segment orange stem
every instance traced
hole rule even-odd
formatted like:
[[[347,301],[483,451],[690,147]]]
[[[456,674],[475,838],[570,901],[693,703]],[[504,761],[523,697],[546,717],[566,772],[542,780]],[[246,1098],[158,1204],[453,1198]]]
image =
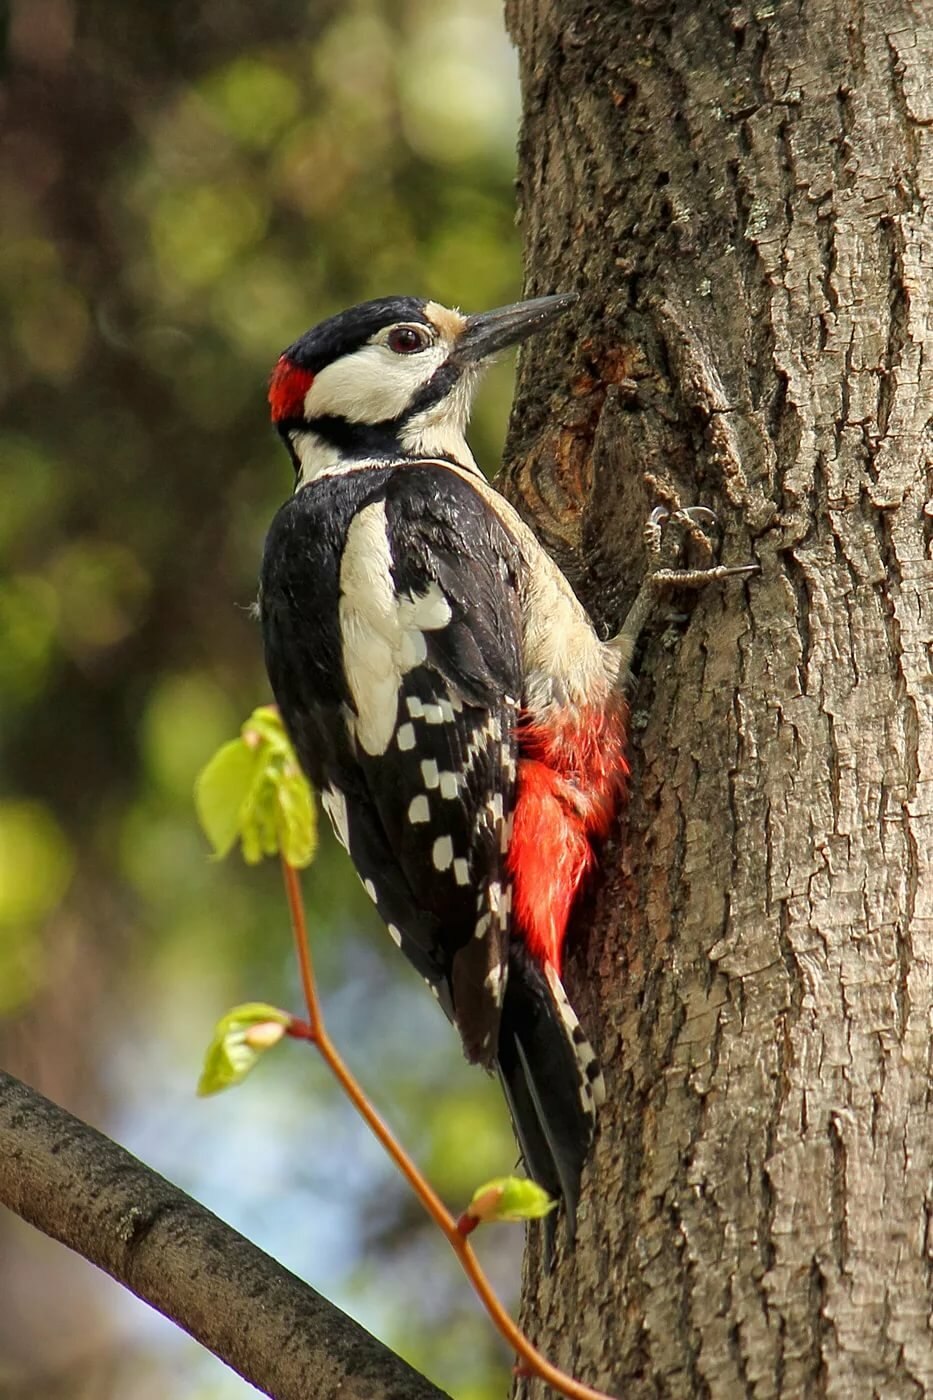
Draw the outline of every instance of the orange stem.
[[[614,1400],[610,1396],[577,1381],[550,1363],[532,1344],[513,1320],[495,1293],[470,1244],[451,1214],[372,1105],[339,1054],[325,1029],[313,971],[304,907],[298,872],[283,856],[281,861],[303,989],[315,1045],[353,1105],[386,1150],[454,1251],[473,1287],[498,1331],[519,1356],[528,1373],[541,1378],[569,1400]]]

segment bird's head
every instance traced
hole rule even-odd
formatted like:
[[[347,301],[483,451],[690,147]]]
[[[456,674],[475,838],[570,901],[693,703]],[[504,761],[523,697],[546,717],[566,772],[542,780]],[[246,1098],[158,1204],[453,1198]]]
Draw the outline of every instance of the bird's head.
[[[371,460],[440,457],[477,469],[463,436],[480,367],[495,353],[543,329],[577,299],[573,293],[533,299],[472,316],[415,297],[392,297],[367,302],[335,315],[307,332],[281,355],[271,377],[269,396],[273,421],[290,452],[300,483]]]

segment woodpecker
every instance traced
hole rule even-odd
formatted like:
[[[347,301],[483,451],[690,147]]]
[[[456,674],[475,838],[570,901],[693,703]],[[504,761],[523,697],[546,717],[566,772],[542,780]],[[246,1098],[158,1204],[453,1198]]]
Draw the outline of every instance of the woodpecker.
[[[572,1240],[582,1170],[605,1089],[600,1068],[561,984],[563,950],[572,905],[617,810],[627,776],[625,683],[634,640],[632,627],[603,643],[566,579],[520,516],[480,471],[463,436],[479,371],[492,354],[546,328],[577,299],[568,294],[548,296],[472,316],[416,297],[387,297],[354,307],[309,330],[280,356],[270,380],[271,415],[296,471],[296,489],[270,526],[261,568],[260,611],[267,668],[275,697],[295,750],[391,937],[421,975],[460,1034],[466,1057],[499,1075],[527,1171],[564,1204]],[[648,608],[644,591],[633,610],[636,631]],[[668,571],[667,581],[700,582],[696,576]],[[739,570],[712,569],[702,581]]]

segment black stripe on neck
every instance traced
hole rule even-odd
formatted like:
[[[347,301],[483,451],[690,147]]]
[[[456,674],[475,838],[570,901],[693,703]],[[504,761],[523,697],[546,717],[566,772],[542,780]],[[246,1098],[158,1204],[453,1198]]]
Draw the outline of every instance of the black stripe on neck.
[[[329,415],[316,418],[302,426],[338,451],[340,458],[397,458],[405,455],[399,439],[399,426],[397,420],[387,420],[377,423],[353,423],[342,417]]]

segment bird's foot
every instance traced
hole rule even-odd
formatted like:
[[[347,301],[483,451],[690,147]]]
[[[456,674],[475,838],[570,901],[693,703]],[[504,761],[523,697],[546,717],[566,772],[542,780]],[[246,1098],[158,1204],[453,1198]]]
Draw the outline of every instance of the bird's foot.
[[[699,589],[715,582],[734,577],[747,577],[760,571],[757,563],[734,566],[709,564],[696,568],[675,568],[674,562],[682,547],[684,533],[712,561],[713,547],[705,528],[716,525],[716,514],[707,507],[695,506],[671,511],[662,506],[656,506],[646,522],[644,537],[649,560],[649,567],[620,631],[609,643],[619,657],[620,677],[627,678],[632,658],[641,633],[654,610],[661,595],[675,588]]]

